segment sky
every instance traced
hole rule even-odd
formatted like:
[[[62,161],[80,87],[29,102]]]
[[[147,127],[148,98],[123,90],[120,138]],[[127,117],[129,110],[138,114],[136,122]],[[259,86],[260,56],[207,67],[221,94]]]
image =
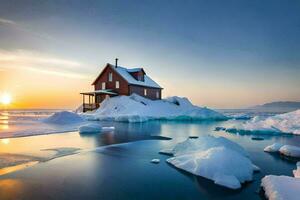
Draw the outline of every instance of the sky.
[[[186,96],[195,104],[215,108],[241,108],[273,101],[300,101],[300,0],[229,0],[225,1],[205,0],[186,1],[168,0],[124,0],[90,1],[64,0],[56,1],[0,0],[0,94],[9,93],[12,97],[11,108],[77,108],[82,102],[79,93],[93,90],[91,84],[106,63],[114,63],[114,59],[118,57],[120,66],[133,67],[143,67],[147,73],[164,88],[162,96]]]

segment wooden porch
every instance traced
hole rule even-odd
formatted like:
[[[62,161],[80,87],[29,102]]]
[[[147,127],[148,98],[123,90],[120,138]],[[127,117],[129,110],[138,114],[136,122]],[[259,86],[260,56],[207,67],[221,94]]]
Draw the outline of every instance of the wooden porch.
[[[83,103],[82,104],[82,108],[83,112],[90,111],[92,111],[100,107],[100,103],[105,99],[113,96],[117,96],[118,94],[110,90],[95,90],[97,91],[87,92],[79,93],[82,95],[82,99]]]

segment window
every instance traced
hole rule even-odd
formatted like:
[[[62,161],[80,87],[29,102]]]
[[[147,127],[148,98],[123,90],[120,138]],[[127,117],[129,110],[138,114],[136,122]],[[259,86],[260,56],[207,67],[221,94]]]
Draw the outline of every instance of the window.
[[[119,81],[116,81],[115,84],[115,88],[118,89],[119,89],[120,85],[119,86]]]
[[[112,83],[113,75],[110,71],[108,79],[110,83],[111,81]]]
[[[104,82],[102,82],[102,90],[105,90],[106,88],[106,83]]]
[[[159,92],[157,90],[156,94],[156,98],[159,99]]]
[[[147,89],[144,89],[144,96],[147,96]]]

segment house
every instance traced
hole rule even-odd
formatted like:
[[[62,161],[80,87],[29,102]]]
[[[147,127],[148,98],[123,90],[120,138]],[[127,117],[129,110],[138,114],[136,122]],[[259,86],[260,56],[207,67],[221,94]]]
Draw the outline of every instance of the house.
[[[83,97],[83,112],[95,109],[99,107],[101,102],[105,99],[111,97],[121,95],[126,95],[128,96],[135,93],[146,98],[153,99],[151,100],[161,99],[162,91],[163,88],[153,80],[147,75],[143,68],[131,68],[131,69],[119,66],[118,65],[118,59],[116,59],[115,65],[107,63],[105,67],[97,77],[92,84],[94,87],[94,91],[80,93]],[[86,101],[86,97],[88,97],[88,104]]]

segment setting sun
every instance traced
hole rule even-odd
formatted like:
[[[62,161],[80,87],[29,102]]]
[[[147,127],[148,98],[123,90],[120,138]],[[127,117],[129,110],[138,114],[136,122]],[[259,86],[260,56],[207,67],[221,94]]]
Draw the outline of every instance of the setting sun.
[[[0,103],[6,105],[10,104],[12,99],[11,100],[11,95],[7,93],[5,93],[1,95],[0,99]]]

